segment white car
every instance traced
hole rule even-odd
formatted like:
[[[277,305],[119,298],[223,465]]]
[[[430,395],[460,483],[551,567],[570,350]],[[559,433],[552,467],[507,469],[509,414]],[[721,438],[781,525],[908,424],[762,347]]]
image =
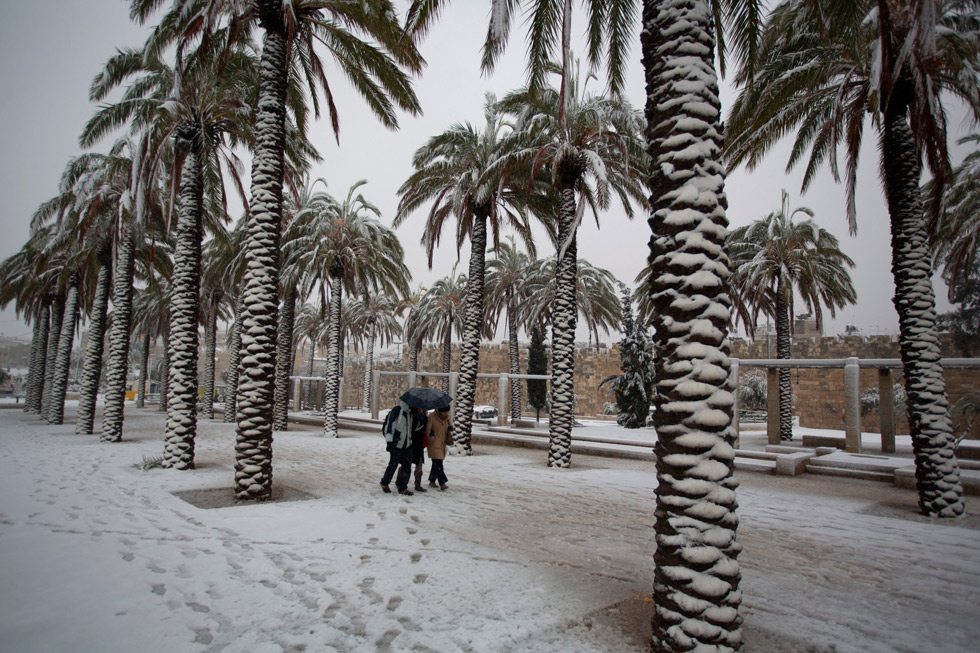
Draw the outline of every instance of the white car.
[[[478,405],[473,407],[473,419],[492,419],[496,418],[498,413],[497,408],[487,405]]]

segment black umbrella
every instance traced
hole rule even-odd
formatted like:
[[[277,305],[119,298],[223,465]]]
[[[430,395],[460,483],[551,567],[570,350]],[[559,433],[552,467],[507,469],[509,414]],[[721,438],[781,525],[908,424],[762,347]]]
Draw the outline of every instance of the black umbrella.
[[[422,387],[412,387],[399,398],[411,407],[420,408],[424,410],[430,410],[448,406],[452,400],[452,397],[443,391],[434,388]]]

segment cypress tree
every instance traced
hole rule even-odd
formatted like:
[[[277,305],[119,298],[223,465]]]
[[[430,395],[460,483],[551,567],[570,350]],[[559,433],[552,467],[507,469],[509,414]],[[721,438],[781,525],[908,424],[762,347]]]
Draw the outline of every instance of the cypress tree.
[[[531,338],[527,369],[528,375],[543,375],[548,373],[547,368],[548,358],[544,342],[544,336],[543,331],[539,325],[535,325],[531,330]],[[527,379],[527,404],[536,410],[536,421],[539,421],[541,409],[546,406],[547,392],[547,380]]]

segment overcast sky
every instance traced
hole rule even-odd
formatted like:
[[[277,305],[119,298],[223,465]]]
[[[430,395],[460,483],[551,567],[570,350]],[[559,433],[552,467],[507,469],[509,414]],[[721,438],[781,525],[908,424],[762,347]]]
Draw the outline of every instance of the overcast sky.
[[[0,31],[0,142],[1,260],[15,253],[27,241],[29,220],[38,206],[56,193],[58,180],[69,158],[80,153],[76,138],[95,108],[88,101],[89,82],[117,47],[142,45],[147,31],[128,22],[128,3],[120,0],[38,0],[19,2],[6,1]],[[425,140],[457,122],[469,121],[481,128],[484,93],[490,91],[500,96],[524,83],[524,35],[516,30],[507,53],[492,77],[480,75],[479,51],[486,29],[487,1],[458,0],[447,9],[420,50],[429,64],[415,86],[425,114],[418,118],[402,115],[399,132],[386,131],[334,72],[332,78],[342,127],[339,148],[324,119],[313,126],[311,138],[326,160],[312,171],[312,178],[324,177],[332,194],[342,198],[351,184],[362,178],[369,181],[361,192],[379,207],[389,225],[397,205],[397,189],[411,171],[411,155]],[[801,169],[784,175],[788,144],[775,148],[764,166],[750,173],[740,169],[729,175],[726,186],[731,226],[742,226],[779,208],[782,187],[791,193],[791,207],[807,206],[813,210],[818,224],[838,236],[844,251],[857,262],[853,274],[859,305],[842,310],[824,326],[826,335],[843,333],[845,325],[854,324],[866,334],[897,333],[898,321],[892,302],[894,287],[890,271],[890,245],[887,212],[878,177],[874,132],[869,128],[862,156],[858,184],[858,236],[849,237],[844,212],[844,191],[824,169],[806,196],[800,196]],[[579,257],[610,271],[630,287],[645,262],[650,231],[644,218],[628,221],[618,206],[600,216],[600,226],[587,217],[579,231]],[[443,240],[430,272],[419,239],[425,214],[422,210],[398,229],[416,285],[425,285],[448,274],[457,258],[451,231]],[[637,37],[629,60],[628,95],[636,108],[643,107],[644,89]],[[0,334],[26,336],[30,330],[7,309],[0,317]],[[949,309],[944,285],[936,285],[940,311]],[[960,137],[966,127],[954,121],[950,134]],[[463,247],[459,271],[465,271],[469,250]],[[723,89],[722,100],[726,113],[733,96]],[[548,244],[539,244],[539,257],[554,253]],[[585,24],[580,20],[573,27],[580,35]]]

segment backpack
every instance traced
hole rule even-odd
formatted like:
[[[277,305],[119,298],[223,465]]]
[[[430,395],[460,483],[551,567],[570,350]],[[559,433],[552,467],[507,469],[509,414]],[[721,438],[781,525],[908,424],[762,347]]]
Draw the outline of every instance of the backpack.
[[[388,412],[382,424],[381,433],[387,442],[389,443],[393,442],[395,436],[394,431],[394,423],[400,413],[400,407],[396,406]]]

